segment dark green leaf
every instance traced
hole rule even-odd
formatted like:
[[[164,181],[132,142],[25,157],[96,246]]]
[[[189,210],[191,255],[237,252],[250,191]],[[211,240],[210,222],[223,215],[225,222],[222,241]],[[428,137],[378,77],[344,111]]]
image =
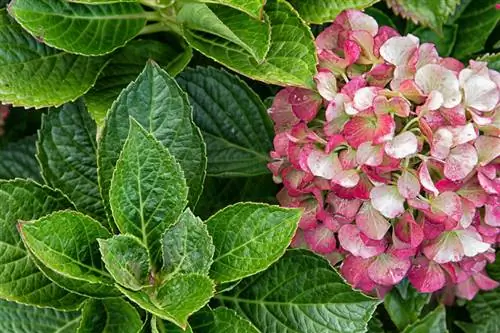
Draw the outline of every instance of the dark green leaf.
[[[486,269],[488,273],[489,276],[493,279],[500,282],[500,251],[497,251],[496,256],[496,258],[495,262],[492,263],[487,265]]]
[[[0,300],[0,332],[5,333],[75,333],[80,321],[80,312],[66,312],[23,305],[11,302]]]
[[[118,160],[111,184],[110,195],[110,203],[114,219],[121,233],[128,233],[138,237],[148,250],[153,264],[159,267],[161,247],[161,236],[170,225],[174,224],[177,219],[182,212],[187,202],[187,188],[183,172],[180,166],[166,148],[151,135],[146,132],[136,121],[130,118],[130,131],[122,152]]]
[[[496,53],[492,54],[486,54],[482,56],[477,59],[479,61],[485,61],[488,63],[488,67],[494,70],[499,71],[500,71],[500,53]]]
[[[0,149],[0,179],[30,178],[36,181],[41,181],[40,170],[35,156],[36,150],[36,136],[29,136],[31,137],[26,137],[18,141],[9,143]]]
[[[99,146],[98,161],[102,197],[107,198],[113,170],[129,131],[128,125],[130,116],[138,122],[150,133],[167,148],[181,166],[189,187],[189,199],[191,206],[195,205],[202,190],[206,166],[206,149],[200,132],[192,119],[192,111],[186,95],[177,84],[167,73],[154,63],[149,62],[136,80],[123,91],[113,105],[108,115]]]
[[[364,10],[365,13],[370,16],[374,18],[377,22],[379,26],[388,26],[393,28],[397,30],[397,27],[392,18],[387,15],[386,13],[381,10],[374,7],[369,7]]]
[[[473,300],[467,303],[467,309],[474,324],[469,325],[469,330],[465,331],[468,333],[496,333],[500,331],[500,318],[498,314],[500,313],[500,288],[497,288],[491,291],[479,293]]]
[[[265,0],[199,0],[200,2],[209,3],[220,4],[228,6],[242,11],[253,17],[261,19],[263,15],[263,9]]]
[[[8,17],[5,10],[0,10],[0,100],[4,103],[9,103],[14,105],[39,108],[49,106],[57,106],[69,101],[73,101],[89,90],[107,61],[107,57],[85,57],[67,53],[50,48],[39,42],[25,31],[13,20]]]
[[[197,326],[195,330],[198,333],[260,333],[260,331],[250,322],[239,315],[233,310],[224,307],[219,307],[211,311],[206,311],[206,317],[203,318],[203,322],[200,322],[200,326]]]
[[[387,294],[384,299],[384,306],[394,324],[399,330],[403,330],[405,327],[414,322],[419,318],[424,305],[428,303],[431,294],[418,293],[413,287],[409,285],[407,279],[401,283],[402,287],[400,288],[393,288],[390,293]],[[404,292],[401,292],[401,288],[404,288]]]
[[[77,295],[72,294],[61,288],[48,279],[38,269],[29,256],[22,242],[16,227],[18,220],[29,220],[36,219],[57,210],[71,207],[71,203],[59,193],[49,188],[28,180],[0,181],[0,230],[0,287],[0,297],[9,300],[27,304],[73,310],[79,307],[84,298]]]
[[[18,227],[24,243],[29,248],[31,253],[46,266],[66,277],[93,283],[112,284],[113,280],[104,269],[100,256],[98,243],[97,239],[111,237],[110,233],[98,222],[87,216],[73,211],[59,211],[30,222],[21,222]]]
[[[455,45],[453,56],[462,59],[466,59],[472,55],[482,50],[489,36],[496,26],[500,19],[500,11],[495,8],[497,1],[495,0],[474,0],[467,6],[460,17],[455,22],[458,26],[457,41]]]
[[[47,184],[62,191],[75,205],[78,210],[95,218],[107,225],[103,201],[100,194],[98,185],[96,147],[96,125],[88,113],[82,100],[72,104],[67,104],[60,108],[51,110],[43,116],[37,147],[37,157],[40,163],[42,174]]]
[[[213,243],[212,238],[208,233],[206,225],[188,209],[180,216],[177,223],[165,232],[163,236],[162,250],[163,258],[163,274],[174,275],[180,273],[196,273],[204,275],[208,275],[212,263],[215,249]]]
[[[143,324],[136,309],[127,302],[119,298],[114,299],[98,300],[89,300],[85,305],[82,312],[82,318],[77,333],[138,333]]]
[[[198,67],[194,69],[189,69],[183,72],[178,78],[179,85],[188,93],[193,109],[195,123],[200,127],[207,146],[208,158],[207,173],[211,176],[249,176],[263,174],[269,172],[266,165],[269,160],[268,155],[272,149],[273,129],[265,107],[260,99],[245,83],[235,76],[223,71],[209,67],[207,68]]]
[[[150,265],[147,248],[137,238],[130,235],[116,235],[111,238],[103,240],[98,240],[102,257],[106,267],[117,283],[132,290],[139,290],[143,287],[149,285],[149,273]]]
[[[313,77],[316,72],[316,53],[312,33],[290,5],[285,0],[268,0],[264,9],[271,25],[271,45],[265,60],[261,62],[257,61],[240,47],[235,44],[229,43],[224,39],[185,32],[185,37],[192,46],[205,55],[244,75],[254,79],[273,84],[298,86],[308,88],[314,88]]]
[[[333,21],[338,14],[344,10],[349,9],[363,9],[369,7],[380,0],[290,0],[290,2],[304,20],[310,23],[320,24]]]
[[[171,41],[165,43],[154,40],[133,40],[124,47],[116,51],[112,58],[99,77],[95,85],[85,96],[85,101],[92,116],[99,125],[103,124],[106,113],[117,98],[122,90],[140,74],[148,60],[151,59],[155,61],[161,66],[171,75],[175,76],[185,67],[190,60],[192,55],[191,48],[178,41]]]
[[[290,243],[298,225],[301,214],[300,210],[283,208],[266,204],[248,203],[239,203],[228,207],[218,212],[206,221],[209,232],[213,238],[215,249],[214,263],[211,268],[211,276],[219,283],[231,282],[254,274],[264,270],[281,257]]]
[[[370,298],[352,289],[332,268],[326,260],[310,252],[302,250],[290,250],[276,263],[263,273],[244,280],[234,290],[216,297],[226,305],[234,309],[247,318],[259,329],[263,332],[267,332],[270,327],[276,332],[285,333],[305,332],[309,333],[330,332],[334,333],[365,332],[367,324],[379,301]]]
[[[367,325],[367,332],[372,333],[385,333],[385,330],[384,330],[382,321],[376,316],[376,312],[375,314],[369,321]]]
[[[445,57],[449,56],[451,53],[455,44],[457,33],[458,25],[443,25],[443,33],[441,36],[434,31],[428,28],[420,27],[411,33],[419,38],[421,43],[427,42],[435,44],[438,52],[440,56]]]
[[[187,326],[185,330],[169,322],[167,322],[155,316],[154,315],[151,319],[151,333],[193,333],[193,331],[189,325]]]
[[[126,3],[104,4],[97,6],[73,3],[63,0],[14,0],[8,10],[14,18],[27,30],[46,44],[72,53],[87,55],[100,55],[108,53],[124,45],[131,39],[136,36],[145,25],[147,15],[141,6],[136,3]]]
[[[446,312],[444,306],[440,305],[438,307],[421,319],[406,327],[403,333],[444,333],[448,332],[446,325]]]

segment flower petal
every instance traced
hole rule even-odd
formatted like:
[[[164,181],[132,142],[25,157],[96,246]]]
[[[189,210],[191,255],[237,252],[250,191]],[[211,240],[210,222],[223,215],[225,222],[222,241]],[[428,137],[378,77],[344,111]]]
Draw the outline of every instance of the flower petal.
[[[328,228],[321,224],[319,224],[316,228],[307,230],[304,233],[304,238],[308,245],[311,250],[317,253],[324,254],[330,253],[334,251],[336,246],[336,242],[335,233]]]
[[[362,111],[372,107],[374,98],[377,96],[377,92],[381,89],[377,87],[364,87],[358,90],[357,90],[354,96],[354,107],[360,111]]]
[[[332,179],[338,172],[342,171],[342,169],[336,153],[327,154],[319,150],[313,149],[309,154],[307,158],[307,165],[309,169],[313,175],[327,179]]]
[[[381,212],[385,217],[389,218],[393,218],[403,213],[405,209],[404,208],[404,203],[405,199],[400,195],[398,190],[396,186],[391,186],[383,184],[379,186],[375,187],[371,190],[370,195],[371,202],[374,208]]]
[[[449,154],[451,148],[453,144],[453,133],[447,128],[442,127],[438,129],[433,135],[431,149],[431,156],[440,159],[445,159]]]
[[[468,257],[473,257],[481,253],[485,252],[491,248],[491,245],[482,241],[480,234],[472,230],[468,229],[466,230],[457,230],[456,232],[459,239],[463,247],[464,255]]]
[[[411,261],[408,259],[398,258],[391,254],[384,254],[386,253],[380,255],[372,262],[368,268],[368,275],[372,281],[378,284],[386,286],[391,286],[396,284],[400,282],[406,275],[411,265]]]
[[[379,240],[383,239],[390,227],[390,223],[376,210],[373,207],[369,201],[364,202],[356,216],[356,223],[359,228],[364,234],[370,238],[375,240]]]
[[[359,145],[358,149],[356,153],[356,160],[359,165],[363,165],[376,166],[382,164],[384,155],[383,145],[373,145],[369,142],[365,142]]]
[[[496,106],[499,100],[499,92],[496,84],[488,78],[477,74],[467,75],[466,73],[470,69],[465,69],[460,72],[459,77],[464,89],[464,93],[465,105],[473,108],[479,111],[485,112],[490,111]],[[469,76],[466,79],[465,76]]]
[[[500,156],[500,138],[498,137],[488,136],[482,135],[475,141],[474,145],[477,151],[478,159],[480,166],[484,166],[488,164],[493,160]]]
[[[335,174],[332,178],[332,182],[335,184],[339,185],[346,188],[352,188],[356,186],[359,182],[360,181],[360,177],[357,171],[353,169],[349,170],[343,170],[336,173]]]
[[[414,173],[410,171],[405,169],[402,173],[397,182],[397,186],[400,194],[407,199],[415,198],[420,192],[420,183],[418,179]]]
[[[406,211],[398,220],[394,228],[394,234],[400,242],[405,243],[409,247],[416,248],[422,243],[424,236],[422,227],[418,224],[416,222],[411,214]]]
[[[333,101],[337,93],[337,81],[335,76],[330,70],[322,69],[316,74],[315,79],[317,86],[318,91],[323,98],[328,101]]]
[[[444,215],[456,221],[460,220],[462,216],[462,200],[455,192],[447,191],[439,194],[436,198],[432,199],[431,204],[431,209],[433,213],[440,214]]]
[[[351,118],[344,126],[343,133],[349,145],[356,149],[364,142],[369,142],[380,143],[391,139],[394,133],[395,123],[390,114],[376,115],[372,112],[364,112]]]
[[[451,108],[459,104],[461,100],[461,94],[459,88],[459,82],[454,73],[444,67],[437,64],[429,64],[418,69],[415,75],[415,82],[425,94],[429,94],[435,90],[440,92],[443,97],[443,107]]]
[[[403,37],[393,37],[389,39],[381,46],[380,50],[380,54],[384,60],[392,64],[397,66],[402,65],[406,65],[409,61],[410,58],[417,49],[419,44],[419,39],[410,34]]]
[[[288,100],[292,106],[292,110],[295,115],[300,119],[306,122],[308,122],[315,118],[318,111],[322,103],[321,97],[315,92],[311,90],[302,88],[292,88],[289,95]]]
[[[338,235],[339,241],[342,248],[354,255],[364,258],[368,258],[373,257],[380,254],[384,252],[385,248],[381,243],[375,246],[370,246],[365,244],[362,239],[360,235],[360,230],[356,225],[350,224],[344,224],[340,229]]]
[[[418,173],[420,182],[425,189],[435,194],[436,196],[439,192],[437,188],[436,188],[432,179],[429,172],[428,166],[426,161],[423,161],[420,166]]]
[[[430,293],[438,290],[444,287],[446,280],[444,272],[439,265],[432,261],[427,260],[425,257],[418,257],[414,262],[408,274],[408,278],[411,283],[419,292],[426,293]]]
[[[275,132],[278,133],[286,131],[292,128],[296,124],[300,121],[295,115],[292,111],[292,106],[288,101],[291,90],[291,88],[286,88],[279,91],[275,97],[273,101],[272,107],[268,111],[268,112],[275,125]]]
[[[371,259],[365,259],[358,256],[348,255],[343,261],[340,270],[341,273],[348,283],[350,284],[355,288],[357,288],[367,292],[371,291],[375,287],[375,283],[369,278],[368,273],[368,268],[373,260]]]
[[[395,136],[393,140],[386,143],[384,148],[386,153],[390,156],[394,158],[401,159],[416,153],[418,148],[418,143],[417,138],[412,132],[406,131]]]
[[[470,144],[468,143],[457,146],[451,150],[449,155],[446,160],[444,166],[444,173],[447,178],[451,180],[456,181],[463,179],[474,169],[478,162],[478,158],[477,153],[474,147]]]

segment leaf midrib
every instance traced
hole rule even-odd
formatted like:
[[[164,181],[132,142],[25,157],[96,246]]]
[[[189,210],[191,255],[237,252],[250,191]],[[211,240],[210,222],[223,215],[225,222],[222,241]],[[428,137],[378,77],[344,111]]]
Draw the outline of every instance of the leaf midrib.
[[[115,20],[119,21],[124,20],[137,20],[142,19],[146,20],[147,17],[144,12],[135,14],[121,14],[115,15],[93,16],[69,15],[53,12],[47,12],[21,8],[16,8],[14,12],[23,12],[36,14],[42,16],[44,15],[49,16],[54,16],[72,20],[100,21],[103,20]]]

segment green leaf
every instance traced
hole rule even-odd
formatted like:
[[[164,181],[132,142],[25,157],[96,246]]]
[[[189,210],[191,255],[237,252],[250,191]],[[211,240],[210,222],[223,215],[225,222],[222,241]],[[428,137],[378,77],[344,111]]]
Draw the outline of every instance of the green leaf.
[[[240,11],[226,6],[210,5],[199,3],[186,3],[180,8],[176,17],[177,21],[182,24],[183,29],[188,29],[193,36],[201,33],[201,38],[207,34],[221,38],[240,47],[248,53],[258,62],[262,62],[265,58],[270,46],[270,26],[268,21],[251,17]]]
[[[270,173],[266,165],[269,160],[268,155],[273,146],[272,142],[274,134],[273,128],[265,107],[259,97],[239,78],[222,70],[199,67],[195,69],[187,69],[176,78],[180,86],[187,92],[193,107],[194,122],[200,127],[207,146],[208,159],[207,172],[209,176],[249,176]]]
[[[498,251],[497,250],[496,257],[496,258],[494,262],[487,265],[486,269],[489,276],[493,279],[500,282],[500,252]]]
[[[482,51],[489,36],[493,31],[500,19],[500,11],[495,8],[497,1],[495,0],[475,0],[470,2],[461,15],[455,22],[458,26],[458,36],[454,51],[453,56],[465,60],[473,54]]]
[[[36,181],[41,181],[40,170],[35,156],[36,150],[36,136],[30,136],[14,142],[10,142],[0,149],[0,179],[30,178]]]
[[[98,300],[89,300],[85,305],[82,312],[82,318],[77,333],[135,333],[139,332],[143,324],[136,309],[127,302],[119,298],[114,299]]]
[[[106,238],[112,235],[100,223],[89,217],[73,211],[61,211],[50,214],[35,221],[19,223],[18,227],[24,243],[29,249],[32,254],[46,266],[64,276],[93,283],[112,284],[113,280],[104,269],[100,256],[97,238]]]
[[[445,309],[443,305],[439,305],[438,307],[421,319],[406,327],[403,333],[443,333],[448,332],[446,325],[446,313]]]
[[[147,248],[135,237],[128,235],[116,235],[111,238],[103,240],[99,239],[99,244],[103,262],[104,261],[106,268],[117,282],[123,286],[132,290],[140,290],[141,288],[149,285],[149,270],[150,266]]]
[[[114,100],[116,100],[122,90],[127,87],[129,83],[136,79],[143,69],[147,61],[151,59],[155,61],[164,68],[169,74],[174,76],[181,72],[190,60],[192,56],[191,48],[182,42],[175,40],[169,41],[166,43],[154,40],[133,40],[124,47],[116,51],[109,63],[104,69],[93,88],[86,94],[84,98],[90,113],[99,125],[103,124],[106,113],[110,108]]]
[[[290,243],[298,225],[301,214],[300,210],[282,208],[265,204],[249,203],[239,203],[228,207],[218,212],[206,221],[209,233],[212,235],[215,248],[214,262],[211,268],[211,276],[219,283],[231,282],[254,274],[264,270],[281,257]]]
[[[397,30],[397,27],[392,18],[390,17],[383,11],[374,7],[369,7],[364,10],[365,13],[370,16],[374,18],[377,22],[379,26],[380,27],[385,25],[393,28]]]
[[[189,324],[185,330],[169,322],[165,322],[165,321],[155,316],[154,315],[151,319],[151,333],[166,333],[164,332],[171,333],[193,333],[193,331]]]
[[[174,275],[180,273],[196,273],[204,275],[208,275],[213,261],[213,257],[215,249],[212,239],[208,232],[205,224],[188,209],[180,216],[177,223],[165,232],[163,236],[162,250],[163,258],[163,268],[162,273],[170,275]]]
[[[380,0],[288,0],[298,12],[303,19],[309,23],[320,24],[333,21],[338,14],[347,9],[358,9],[360,10],[371,6]]]
[[[85,57],[67,53],[50,48],[39,42],[25,31],[13,20],[7,16],[6,10],[0,10],[0,100],[4,103],[9,103],[14,105],[39,108],[49,106],[57,106],[69,101],[73,101],[89,90],[107,61],[107,57]]]
[[[97,171],[96,142],[96,125],[89,115],[83,102],[81,100],[72,104],[65,104],[62,108],[52,109],[42,117],[42,123],[37,144],[37,157],[40,163],[42,174],[45,181],[49,186],[62,190],[75,205],[78,210],[107,224],[103,201],[99,191]]]
[[[247,318],[262,332],[266,332],[271,326],[276,332],[285,333],[306,332],[310,333],[329,332],[336,333],[365,332],[367,324],[379,301],[352,290],[329,264],[326,260],[308,251],[302,250],[290,250],[276,263],[263,273],[244,280],[233,290],[216,297],[226,305],[234,309]]]
[[[367,325],[367,332],[374,333],[385,333],[385,330],[384,330],[382,321],[375,315],[377,314],[376,312],[369,321]]]
[[[7,333],[74,333],[78,327],[80,319],[80,312],[66,312],[23,305],[11,302],[0,300],[0,332]]]
[[[107,198],[113,171],[129,131],[128,125],[130,115],[168,149],[182,167],[189,189],[189,194],[188,198],[191,206],[195,205],[202,190],[206,166],[206,148],[199,130],[192,120],[192,111],[187,98],[185,94],[170,76],[156,64],[149,62],[138,78],[123,91],[113,105],[108,115],[99,146],[98,159],[101,192],[104,198]]]
[[[29,220],[36,219],[57,210],[71,207],[71,203],[58,192],[29,180],[18,180],[0,181],[0,230],[0,287],[0,298],[23,303],[46,307],[48,306],[61,309],[73,310],[78,308],[83,300],[80,296],[71,293],[61,288],[48,279],[38,269],[29,256],[22,242],[16,227],[18,220]]]
[[[479,61],[485,61],[488,63],[488,67],[494,70],[499,71],[500,71],[500,53],[496,53],[492,54],[486,54],[482,56],[477,59]]]
[[[439,34],[442,34],[442,26],[455,11],[457,6],[460,2],[460,0],[446,0],[442,1],[428,0],[399,0],[395,1],[388,1],[387,4],[393,9],[395,13],[400,15],[405,18],[410,18],[415,22],[424,26],[428,26],[434,30]]]
[[[387,294],[384,299],[384,306],[390,317],[393,322],[399,330],[402,330],[410,324],[418,320],[424,305],[428,303],[431,294],[418,293],[406,280],[397,286],[400,288],[393,288],[390,293]]]
[[[432,43],[436,45],[436,48],[440,56],[445,57],[450,55],[454,47],[457,35],[458,25],[443,25],[443,33],[441,36],[434,31],[428,28],[420,27],[411,33],[419,38],[421,43],[427,42],[428,43]]]
[[[114,219],[121,233],[129,233],[139,238],[149,252],[153,265],[159,266],[161,245],[161,236],[170,225],[174,224],[178,217],[182,212],[187,202],[187,188],[183,172],[180,166],[166,148],[151,135],[146,132],[136,121],[130,118],[130,131],[115,169],[110,190],[110,203]]]
[[[470,325],[471,330],[467,330],[467,333],[477,332],[478,333],[496,333],[500,331],[500,318],[498,315],[500,311],[500,287],[487,292],[482,292],[475,296],[473,300],[467,303],[466,307],[474,324]]]
[[[264,9],[271,25],[271,45],[265,60],[261,62],[256,61],[251,55],[246,53],[242,48],[223,39],[198,35],[185,31],[185,37],[191,45],[206,56],[211,58],[239,73],[254,79],[273,84],[297,86],[313,89],[315,85],[312,79],[316,72],[316,52],[312,34],[309,28],[300,18],[290,4],[283,0],[268,0]]]
[[[73,3],[62,0],[15,0],[9,8],[10,14],[28,31],[46,44],[68,52],[92,56],[106,54],[124,45],[139,33],[146,23],[146,13],[138,3],[126,3],[104,4],[97,6]]]
[[[194,327],[197,333],[260,333],[260,331],[250,322],[239,315],[233,310],[225,307],[219,307],[211,311],[205,311],[203,319],[199,321],[199,326]],[[198,325],[196,314],[193,321]]]
[[[225,5],[239,10],[244,12],[253,17],[261,19],[263,16],[264,5],[266,1],[264,0],[199,0],[200,2],[207,3],[211,3]]]

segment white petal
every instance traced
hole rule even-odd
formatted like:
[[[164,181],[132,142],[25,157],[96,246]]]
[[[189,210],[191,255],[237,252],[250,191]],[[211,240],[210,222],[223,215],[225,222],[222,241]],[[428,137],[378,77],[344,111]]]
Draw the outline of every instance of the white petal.
[[[419,39],[410,34],[403,37],[393,37],[389,39],[381,46],[380,50],[380,54],[384,60],[392,64],[397,66],[402,65],[407,65],[408,62],[413,53],[417,50],[419,43]]]
[[[383,184],[379,186],[375,187],[371,190],[370,195],[371,203],[375,209],[382,213],[385,217],[390,218],[394,218],[404,212],[404,203],[405,199],[399,194],[397,187]]]
[[[364,87],[358,90],[357,90],[354,96],[354,107],[359,110],[361,111],[369,108],[372,107],[374,98],[377,96],[377,90],[379,90],[375,87]]]
[[[411,132],[407,131],[397,135],[392,141],[385,143],[385,152],[391,157],[399,159],[404,158],[417,152],[418,145],[418,141],[416,136]]]
[[[490,249],[491,245],[482,241],[480,235],[476,232],[469,230],[457,230],[456,232],[458,237],[461,241],[465,256],[470,257],[476,256],[478,254],[485,252]]]
[[[463,89],[464,89],[465,105],[473,108],[479,111],[487,112],[492,110],[497,104],[499,100],[499,91],[496,84],[491,80],[485,77],[478,75],[473,75],[466,80]]]
[[[461,102],[461,94],[459,88],[459,82],[454,73],[442,66],[435,64],[428,64],[417,70],[415,77],[415,81],[417,85],[427,95],[435,90],[439,92],[443,95],[443,106],[447,108],[453,108]]]
[[[329,155],[317,150],[313,150],[307,158],[307,165],[311,171],[314,176],[318,176],[327,179],[332,179],[341,167],[340,163],[336,154],[331,154]]]

